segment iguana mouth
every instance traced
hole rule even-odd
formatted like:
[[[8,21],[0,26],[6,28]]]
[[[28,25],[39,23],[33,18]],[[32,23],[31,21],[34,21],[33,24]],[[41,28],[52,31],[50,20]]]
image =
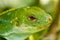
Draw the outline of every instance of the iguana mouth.
[[[22,23],[19,27],[15,27],[15,30],[13,30],[17,33],[30,33],[28,34],[33,33],[44,30],[44,28],[36,27],[31,26],[24,23]]]

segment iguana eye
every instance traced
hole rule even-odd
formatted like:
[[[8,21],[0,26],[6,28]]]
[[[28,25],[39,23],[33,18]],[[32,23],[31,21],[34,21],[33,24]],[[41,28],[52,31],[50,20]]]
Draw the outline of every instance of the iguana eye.
[[[33,16],[29,16],[29,20],[32,21],[36,20],[37,19]]]

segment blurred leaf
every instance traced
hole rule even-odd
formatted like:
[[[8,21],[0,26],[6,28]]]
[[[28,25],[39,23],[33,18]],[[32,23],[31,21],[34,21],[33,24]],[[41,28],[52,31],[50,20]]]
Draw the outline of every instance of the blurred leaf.
[[[58,33],[58,40],[60,40],[60,33]]]
[[[53,18],[54,18],[56,14],[59,1],[60,0],[40,0],[40,7],[50,14]]]
[[[0,0],[0,10],[1,8],[0,12],[6,11],[7,9],[16,8],[26,7],[31,6],[36,6],[37,5],[37,1],[39,0]]]

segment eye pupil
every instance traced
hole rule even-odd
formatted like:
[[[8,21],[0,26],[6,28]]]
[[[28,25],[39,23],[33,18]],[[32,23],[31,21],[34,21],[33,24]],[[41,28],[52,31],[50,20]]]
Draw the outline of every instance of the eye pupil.
[[[37,19],[33,16],[30,16],[29,18],[30,20],[34,20]]]

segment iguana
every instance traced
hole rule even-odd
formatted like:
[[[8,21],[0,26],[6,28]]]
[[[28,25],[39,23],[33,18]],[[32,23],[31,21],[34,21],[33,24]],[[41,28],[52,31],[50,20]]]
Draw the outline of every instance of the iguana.
[[[28,0],[10,0],[10,1],[9,0],[5,0],[5,1],[2,0],[2,2],[0,1],[0,5],[1,3],[4,3],[2,4],[2,8],[0,9],[0,11],[5,11],[5,12],[2,13],[0,14],[0,24],[1,26],[0,26],[0,35],[2,36],[0,38],[2,38],[2,37],[8,40],[23,40],[28,37],[29,35],[32,35],[29,37],[30,38],[30,40],[42,40],[40,38],[42,38],[49,28],[49,27],[51,23],[53,18],[54,19],[55,15],[57,9],[56,8],[58,4],[58,0],[56,1],[56,0],[51,0],[51,1],[49,1],[47,4],[44,5],[44,4],[41,3],[42,0],[30,0],[28,1]],[[37,18],[40,20],[39,22],[41,22],[41,23],[38,23],[36,22]],[[17,8],[12,10],[7,10],[7,9],[10,9],[10,6],[11,8]],[[47,19],[49,21],[46,23],[46,19],[45,18],[46,16],[48,16]],[[26,28],[22,26],[29,25]],[[31,6],[37,6],[37,7],[31,7]],[[34,15],[36,15],[37,18],[36,19]],[[0,39],[0,40],[4,40],[4,39]],[[30,7],[27,7],[27,6],[30,6]],[[27,19],[27,17],[30,17]],[[7,10],[6,12],[5,10]],[[34,13],[33,15],[32,13]],[[50,17],[51,19],[49,19]],[[10,27],[8,28],[8,26]],[[38,30],[36,30],[38,28]],[[31,16],[28,16],[31,15]],[[41,18],[41,19],[38,18]],[[13,1],[15,1],[13,2]],[[15,3],[17,3],[15,4]],[[39,5],[39,7],[38,6]],[[21,7],[23,7],[21,8]],[[41,7],[39,8],[39,7]],[[44,14],[46,14],[44,15]],[[26,24],[26,23],[28,23]],[[23,25],[21,26],[21,25]],[[33,27],[33,26],[35,26]],[[39,26],[37,27],[37,26]],[[6,27],[4,28],[4,27]],[[24,28],[22,29],[22,28]],[[23,30],[23,29],[25,29]],[[42,36],[40,37],[40,36]],[[37,38],[37,37],[39,37]],[[45,0],[46,1],[46,0]],[[6,4],[5,3],[6,3]],[[5,5],[5,6],[4,5]],[[1,7],[1,6],[0,6]],[[22,23],[23,23],[23,24]],[[17,27],[16,26],[17,26]],[[42,27],[42,28],[41,27]],[[40,29],[41,28],[41,29]],[[34,35],[34,36],[33,36]],[[33,38],[32,38],[33,37]],[[16,39],[15,39],[16,38]],[[32,38],[32,39],[31,39]],[[26,39],[27,40],[27,39]]]
[[[43,10],[41,8],[37,7],[26,7],[24,8],[20,8],[8,11],[3,12],[0,16],[0,35],[4,37],[2,38],[6,38],[8,40],[26,40],[24,39],[28,37],[28,36],[37,32],[40,32],[45,30],[48,29],[52,21],[52,17]]]

